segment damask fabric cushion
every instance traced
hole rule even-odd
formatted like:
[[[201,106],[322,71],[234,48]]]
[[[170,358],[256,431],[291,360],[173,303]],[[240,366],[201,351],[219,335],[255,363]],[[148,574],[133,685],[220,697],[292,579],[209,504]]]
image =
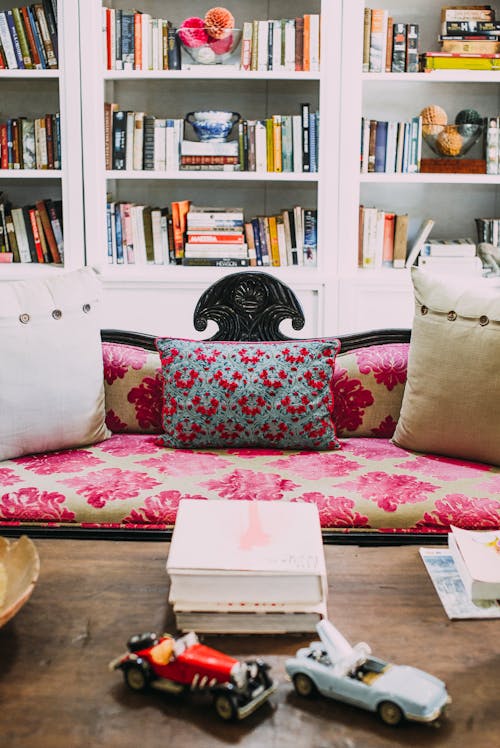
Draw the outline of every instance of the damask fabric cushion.
[[[56,450],[95,443],[110,436],[105,424],[103,365],[98,313],[101,290],[97,276],[92,269],[82,269],[69,273],[55,272],[41,279],[0,283],[0,347],[2,362],[0,369],[0,460],[32,453]]]
[[[273,446],[285,449],[338,449],[333,419],[333,381],[334,363],[340,344],[336,339],[320,340],[265,342],[234,342],[198,341],[158,338],[156,344],[161,358],[163,374],[163,445],[171,447],[264,447]]]
[[[415,295],[415,315],[409,352],[407,381],[399,420],[394,435],[394,442],[405,448],[500,465],[500,286],[485,280],[468,282],[465,278],[444,279],[415,269],[412,273]]]

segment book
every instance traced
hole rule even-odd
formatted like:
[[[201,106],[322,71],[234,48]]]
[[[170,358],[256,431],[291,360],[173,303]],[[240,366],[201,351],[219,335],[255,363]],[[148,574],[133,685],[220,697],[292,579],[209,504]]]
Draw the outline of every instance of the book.
[[[441,273],[448,276],[457,274],[459,275],[482,276],[483,266],[480,257],[463,257],[451,256],[447,257],[425,256],[421,255],[418,259],[418,267],[424,270],[431,271],[434,273]]]
[[[315,632],[318,621],[327,617],[326,604],[321,604],[308,610],[300,611],[277,611],[273,610],[265,611],[230,610],[226,611],[183,611],[174,606],[177,627],[182,631],[190,631],[195,630],[200,633],[211,634],[227,633],[250,634],[274,634]]]
[[[362,69],[363,72],[369,72],[370,52],[371,19],[371,8],[366,7],[364,8],[363,27],[363,46]]]
[[[171,581],[169,601],[185,608],[189,605],[204,606],[207,611],[216,606],[241,603],[317,605],[326,599],[326,570],[318,510],[313,504],[272,501],[226,501],[182,499],[179,506],[166,567]],[[214,538],[220,537],[220,528],[224,528],[224,542],[213,543]]]
[[[384,212],[384,219],[383,241],[382,262],[382,266],[387,267],[393,267],[394,251],[395,214],[392,212]]]
[[[407,257],[406,262],[406,267],[408,268],[415,264],[423,246],[433,228],[435,221],[429,218],[424,220],[416,235]]]
[[[467,40],[440,36],[441,46],[441,51],[445,52],[468,53],[500,53],[500,40],[492,40],[487,38],[481,39],[479,37],[468,39]]]
[[[369,72],[384,72],[385,68],[387,37],[388,13],[387,9],[373,8],[371,14],[370,50],[369,53]]]
[[[251,263],[248,258],[240,257],[228,257],[224,256],[220,257],[195,257],[186,255],[182,259],[182,265],[187,266],[203,266],[226,267],[248,267]]]
[[[495,600],[474,602],[467,593],[450,551],[448,548],[435,548],[423,547],[419,549],[420,555],[449,620],[466,619],[479,619],[500,618],[500,603]]]
[[[481,53],[475,54],[467,53],[428,52],[424,54],[424,65],[426,70],[453,69],[488,70],[500,70],[500,53],[493,54]]]
[[[482,600],[500,600],[500,530],[482,531],[467,530],[451,525],[451,532],[448,536],[448,546],[467,593],[473,601]]]
[[[393,268],[404,268],[406,264],[407,246],[408,224],[409,219],[408,214],[397,214],[395,218],[394,248],[393,263]]]
[[[421,256],[442,257],[472,257],[476,256],[476,245],[472,239],[468,238],[463,239],[447,240],[428,240],[424,245],[421,251]]]
[[[376,121],[375,138],[374,169],[374,172],[381,173],[385,172],[387,136],[388,121]]]
[[[408,23],[406,27],[406,72],[419,72],[419,24]]]

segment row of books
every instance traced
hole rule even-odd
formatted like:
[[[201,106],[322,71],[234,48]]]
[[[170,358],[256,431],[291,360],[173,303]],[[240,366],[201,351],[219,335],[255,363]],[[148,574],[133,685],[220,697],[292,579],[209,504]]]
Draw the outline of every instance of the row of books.
[[[15,262],[30,263],[62,263],[64,259],[64,251],[62,205],[61,200],[42,199],[33,204],[18,207],[14,207],[4,194],[0,192],[0,262],[5,263]]]
[[[425,270],[429,270],[435,273],[443,273],[448,276],[455,274],[482,275],[482,261],[477,255],[477,246],[472,238],[458,238],[446,240],[427,240],[422,247],[418,259],[418,266]]]
[[[104,63],[107,70],[158,70],[181,69],[181,60],[179,42],[175,28],[172,23],[166,19],[153,17],[150,13],[134,10],[126,10],[102,7],[102,14],[103,48],[105,56]]]
[[[486,242],[495,246],[500,246],[500,218],[492,217],[493,218],[485,217],[480,217],[475,219],[478,237],[478,243]]]
[[[167,572],[170,578],[169,601],[173,608],[178,630],[194,630],[201,633],[260,633],[313,632],[318,621],[326,616],[327,585],[325,560],[317,508],[313,504],[272,501],[206,501],[183,499],[180,503],[167,562]],[[224,526],[224,542],[210,542]]]
[[[311,112],[309,103],[301,104],[301,113],[296,115],[274,115],[264,120],[243,120],[238,123],[237,139],[221,143],[210,141],[193,141],[184,137],[185,127],[184,120],[164,118],[144,113],[118,109],[118,105],[105,103],[105,160],[107,169],[122,170],[155,170],[162,171],[195,170],[253,171],[266,172],[318,172],[319,112]]]
[[[244,22],[242,28],[241,57],[240,64],[241,70],[269,71],[307,71],[318,72],[320,68],[320,14],[306,14],[301,17],[271,20],[256,20]]]
[[[453,53],[500,53],[500,23],[495,20],[495,10],[490,6],[463,6],[456,8],[442,8],[441,19],[441,33],[439,37],[442,52]]]
[[[381,121],[363,117],[361,123],[360,169],[362,173],[378,172],[387,173],[416,173],[420,171],[422,144],[422,119],[420,115],[405,121]]]
[[[5,122],[0,122],[0,169],[61,169],[61,161],[60,114],[56,113],[33,119],[24,117],[10,118]]]
[[[406,264],[408,233],[408,214],[398,214],[371,206],[359,205],[359,216],[358,263],[359,267],[374,269],[385,267],[398,268],[404,268]]]
[[[319,112],[310,112],[310,104],[301,104],[301,114],[293,115],[275,115],[263,120],[244,120],[239,123],[238,130],[240,165],[241,170],[263,172],[317,172],[319,161]]]
[[[0,11],[0,69],[58,69],[58,46],[57,13],[56,2],[52,0],[42,0],[42,2]]]
[[[295,206],[270,216],[261,216],[246,220],[242,209],[203,208],[192,205],[189,200],[175,201],[162,208],[117,201],[108,196],[107,205],[107,259],[110,264],[167,264],[241,266],[262,266],[315,265],[317,260],[317,210]]]
[[[419,25],[415,23],[396,22],[386,9],[364,7],[364,12],[362,72],[419,72]]]

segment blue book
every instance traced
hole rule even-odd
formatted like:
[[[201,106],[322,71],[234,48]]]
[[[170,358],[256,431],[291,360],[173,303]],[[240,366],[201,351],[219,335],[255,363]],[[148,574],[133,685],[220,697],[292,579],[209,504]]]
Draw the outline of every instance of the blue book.
[[[304,259],[304,265],[309,266],[315,266],[317,263],[317,209],[304,209]]]
[[[45,50],[42,42],[40,36],[37,22],[33,11],[30,6],[26,6],[30,24],[32,30],[36,48],[39,56],[42,69],[47,69],[47,63]]]
[[[309,113],[309,139],[310,161],[310,172],[318,172],[317,159],[317,140],[316,117],[315,113]]]
[[[375,139],[375,165],[374,172],[385,172],[387,137],[388,121],[377,121]]]
[[[116,244],[116,260],[117,264],[124,264],[123,239],[123,234],[122,227],[121,214],[118,203],[115,208],[115,222]]]
[[[135,13],[132,11],[127,11],[125,9],[122,13],[121,28],[121,57],[124,70],[134,70],[134,19]]]
[[[25,69],[25,66],[19,40],[15,26],[12,10],[6,10],[6,17],[9,30],[12,40],[16,59],[19,69]]]
[[[259,226],[259,222],[257,218],[253,218],[251,222],[253,232],[255,249],[256,253],[256,259],[258,267],[263,265],[262,254],[262,250],[260,236]]]
[[[113,231],[112,229],[113,211],[112,207],[114,203],[107,202],[106,207],[106,217],[107,239],[107,257],[108,263],[112,264],[114,262],[113,257]]]

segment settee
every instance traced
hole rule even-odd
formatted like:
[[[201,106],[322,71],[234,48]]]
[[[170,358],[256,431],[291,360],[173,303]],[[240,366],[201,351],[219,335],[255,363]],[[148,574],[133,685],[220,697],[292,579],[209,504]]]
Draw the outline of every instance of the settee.
[[[467,528],[500,528],[500,468],[486,463],[405,449],[392,442],[405,389],[410,338],[410,330],[385,330],[341,336],[333,380],[334,420],[340,448],[329,450],[287,450],[271,448],[168,448],[158,441],[162,426],[162,373],[154,336],[115,330],[102,331],[106,420],[111,436],[97,443],[70,449],[26,455],[0,462],[0,533],[17,534],[144,538],[168,535],[173,527],[179,502],[183,498],[230,500],[248,499],[312,502],[318,507],[325,542],[373,542],[378,543],[444,541],[451,524]],[[297,332],[305,324],[301,307],[289,288],[264,272],[244,272],[227,276],[204,292],[194,312],[194,328],[203,332],[211,320],[219,327],[212,340],[270,341],[288,339],[281,330],[286,319]]]

